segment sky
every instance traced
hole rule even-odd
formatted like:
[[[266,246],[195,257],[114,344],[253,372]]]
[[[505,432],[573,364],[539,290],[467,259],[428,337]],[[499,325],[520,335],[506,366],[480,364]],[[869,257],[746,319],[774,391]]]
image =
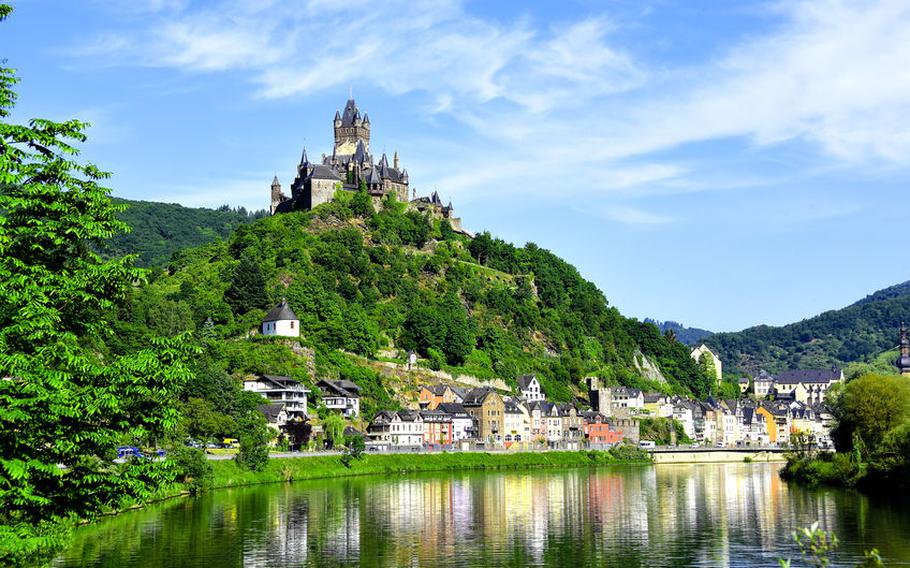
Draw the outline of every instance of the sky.
[[[849,304],[881,288],[910,279],[907,226],[910,211],[910,1],[727,2],[583,0],[557,2],[424,0],[346,1],[19,0],[10,20],[0,25],[3,56],[20,73],[19,102],[12,118],[82,119],[93,123],[81,155],[114,174],[109,184],[115,196],[196,206],[266,208],[273,175],[288,189],[304,144],[311,159],[332,150],[332,118],[351,93],[372,121],[372,153],[398,152],[418,195],[438,190],[470,231],[486,230],[518,245],[531,241],[570,261],[625,315],[675,321],[716,331],[732,331],[759,324],[782,325]]]

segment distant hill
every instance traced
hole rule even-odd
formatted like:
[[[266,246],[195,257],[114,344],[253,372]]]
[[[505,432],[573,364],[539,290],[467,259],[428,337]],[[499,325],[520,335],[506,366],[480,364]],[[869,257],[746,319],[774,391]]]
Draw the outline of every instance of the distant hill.
[[[144,267],[164,266],[170,261],[173,253],[182,249],[199,246],[228,236],[239,226],[266,215],[266,211],[249,212],[242,208],[233,209],[226,205],[216,209],[190,208],[175,204],[118,199],[114,202],[128,204],[129,208],[118,216],[133,228],[132,233],[120,234],[110,240],[102,253],[109,258],[128,254],[139,254],[137,265]]]
[[[876,292],[842,309],[828,311],[814,317],[782,327],[759,326],[732,333],[717,333],[705,339],[705,343],[717,352],[724,362],[724,371],[753,373],[762,368],[774,372],[787,368],[820,368],[854,362],[873,362],[879,354],[895,347],[898,342],[898,327],[901,321],[910,321],[910,280]]]
[[[657,326],[662,334],[671,331],[675,334],[677,340],[689,346],[694,346],[713,334],[713,332],[698,328],[690,328],[674,321],[666,321],[662,322],[651,318],[646,318],[644,323],[651,323]]]

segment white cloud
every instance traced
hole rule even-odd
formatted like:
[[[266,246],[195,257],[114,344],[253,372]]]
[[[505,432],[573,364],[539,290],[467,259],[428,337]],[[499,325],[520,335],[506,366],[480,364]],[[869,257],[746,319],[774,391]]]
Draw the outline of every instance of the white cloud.
[[[859,166],[885,164],[905,167],[910,161],[910,4],[902,0],[790,2],[773,5],[774,27],[728,48],[714,60],[693,62],[685,69],[638,58],[613,40],[614,23],[607,17],[592,17],[543,29],[527,19],[502,24],[469,14],[457,0],[443,2],[392,0],[379,9],[366,2],[221,2],[193,8],[162,0],[148,0],[144,5],[161,11],[134,33],[96,38],[74,56],[107,51],[130,62],[197,72],[243,71],[251,78],[250,96],[270,98],[292,97],[351,85],[377,86],[392,94],[425,93],[424,112],[450,115],[474,133],[472,144],[453,157],[462,171],[454,174],[423,164],[441,190],[465,199],[495,185],[498,192],[535,192],[519,179],[529,171],[560,172],[548,180],[547,192],[584,193],[597,198],[610,195],[639,196],[718,189],[717,179],[732,179],[737,170],[715,155],[682,163],[665,152],[691,144],[721,139],[744,139],[759,149],[796,140],[816,144],[822,161]],[[668,220],[632,207],[613,216],[626,222],[657,223]]]

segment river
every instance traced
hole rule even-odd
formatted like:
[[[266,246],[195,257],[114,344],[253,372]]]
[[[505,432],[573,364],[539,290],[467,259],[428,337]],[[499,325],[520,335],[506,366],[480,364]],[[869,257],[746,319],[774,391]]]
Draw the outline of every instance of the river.
[[[349,478],[221,490],[196,499],[180,499],[114,517],[76,531],[73,545],[56,560],[54,566],[154,567],[189,566],[224,568],[240,566],[642,566],[777,566],[777,557],[791,557],[799,567],[799,552],[789,537],[793,530],[818,520],[823,528],[834,531],[841,541],[834,566],[856,566],[865,548],[879,547],[889,567],[910,562],[910,508],[907,501],[871,499],[853,492],[833,489],[808,489],[781,482],[776,464],[730,464],[619,466],[596,469],[545,470]]]

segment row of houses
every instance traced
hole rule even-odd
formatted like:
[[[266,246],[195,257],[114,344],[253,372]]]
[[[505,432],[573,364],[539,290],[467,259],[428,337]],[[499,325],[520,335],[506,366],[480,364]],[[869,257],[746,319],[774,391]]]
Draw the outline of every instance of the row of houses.
[[[833,418],[829,408],[821,401],[800,401],[787,392],[778,398],[768,400],[740,399],[718,400],[710,397],[705,400],[696,400],[685,397],[643,392],[639,389],[624,387],[598,387],[596,379],[588,379],[593,409],[609,417],[639,420],[652,417],[673,419],[680,423],[686,436],[696,443],[722,447],[751,446],[784,446],[790,443],[791,435],[799,433],[807,435],[817,444],[824,447],[830,446],[830,429]]]
[[[586,447],[610,447],[628,439],[637,443],[637,426],[632,420],[613,420],[595,411],[582,411],[576,404],[548,402],[536,376],[529,375],[518,378],[519,392],[514,396],[504,395],[489,387],[465,389],[449,385],[423,386],[418,397],[419,409],[379,411],[368,427],[367,434],[374,444],[395,447],[455,447],[468,445],[488,447],[517,448],[541,447],[575,449]]]

